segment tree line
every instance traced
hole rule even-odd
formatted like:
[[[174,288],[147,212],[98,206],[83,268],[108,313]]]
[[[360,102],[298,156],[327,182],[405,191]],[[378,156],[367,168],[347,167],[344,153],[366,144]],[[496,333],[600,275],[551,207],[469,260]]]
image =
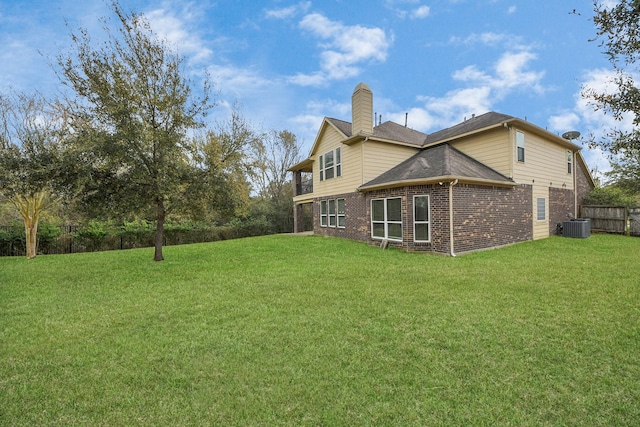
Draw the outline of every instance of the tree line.
[[[155,33],[143,15],[123,10],[117,1],[110,3],[117,25],[103,18],[105,42],[95,45],[87,29],[71,30],[71,48],[57,56],[54,67],[67,94],[53,101],[38,93],[28,94],[11,92],[0,95],[0,208],[6,217],[10,205],[18,212],[25,225],[27,258],[35,258],[38,224],[43,215],[55,216],[66,221],[117,221],[151,220],[155,225],[154,260],[161,261],[164,229],[167,221],[192,220],[220,224],[239,219],[260,216],[268,220],[274,232],[289,231],[292,206],[292,191],[286,169],[299,160],[299,148],[295,135],[285,130],[259,131],[253,128],[235,106],[228,120],[207,127],[205,118],[216,105],[212,95],[212,82],[207,75],[196,84],[188,75],[184,58]]]

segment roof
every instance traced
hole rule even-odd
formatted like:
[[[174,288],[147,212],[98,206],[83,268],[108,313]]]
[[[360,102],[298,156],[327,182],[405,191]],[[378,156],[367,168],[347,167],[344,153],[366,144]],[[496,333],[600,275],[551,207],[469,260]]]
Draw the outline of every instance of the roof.
[[[424,145],[427,145],[454,138],[461,135],[474,132],[484,128],[490,127],[510,121],[515,120],[515,117],[495,112],[489,112],[478,116],[475,116],[456,125],[433,133],[428,135],[424,141]]]
[[[444,180],[458,179],[464,182],[492,185],[503,185],[510,186],[515,185],[514,181],[453,147],[446,143],[444,143],[420,151],[408,159],[372,180],[362,185],[358,190],[365,191],[400,186],[424,184]]]
[[[409,144],[420,148],[424,143],[427,134],[401,125],[391,121],[387,121],[373,128],[373,133],[370,135],[352,135],[352,123],[333,118],[326,118],[326,120],[334,126],[349,139],[353,137],[362,137],[367,136],[373,139],[379,139],[391,142]]]

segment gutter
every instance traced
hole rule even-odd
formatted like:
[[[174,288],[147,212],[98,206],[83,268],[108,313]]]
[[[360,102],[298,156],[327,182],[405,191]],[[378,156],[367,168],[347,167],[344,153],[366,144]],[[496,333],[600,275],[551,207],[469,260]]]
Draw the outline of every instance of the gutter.
[[[450,239],[450,254],[452,257],[456,257],[454,250],[454,239],[453,222],[454,224],[453,217],[453,187],[458,183],[458,179],[454,179],[456,180],[450,182],[449,189],[449,205]]]

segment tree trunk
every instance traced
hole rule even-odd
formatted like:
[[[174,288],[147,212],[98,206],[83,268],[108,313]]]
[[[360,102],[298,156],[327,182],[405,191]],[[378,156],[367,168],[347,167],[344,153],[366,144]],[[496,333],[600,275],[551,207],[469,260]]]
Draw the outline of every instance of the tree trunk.
[[[164,201],[162,197],[158,197],[157,202],[157,216],[156,220],[157,224],[156,226],[155,245],[154,261],[162,261],[164,260],[162,252],[165,215]]]
[[[30,218],[25,220],[26,248],[26,258],[29,259],[35,258],[37,254],[37,234],[38,220],[36,219]]]

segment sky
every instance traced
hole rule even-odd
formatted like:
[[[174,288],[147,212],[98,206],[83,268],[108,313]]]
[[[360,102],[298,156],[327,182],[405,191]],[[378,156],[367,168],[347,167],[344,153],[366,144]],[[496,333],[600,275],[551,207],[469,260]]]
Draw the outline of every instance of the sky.
[[[525,119],[556,134],[577,129],[583,136],[598,135],[615,125],[611,118],[596,110],[581,95],[582,87],[605,89],[612,69],[595,36],[592,0],[301,0],[245,1],[241,0],[155,1],[119,0],[123,8],[144,14],[153,29],[184,57],[187,71],[196,84],[207,70],[215,87],[217,105],[208,118],[211,122],[227,120],[234,105],[254,127],[266,130],[289,130],[296,135],[306,158],[324,116],[351,121],[351,94],[360,81],[372,88],[375,113],[385,121],[406,122],[410,128],[429,133],[454,125],[473,115],[494,111]],[[0,91],[40,92],[54,97],[62,87],[55,71],[55,57],[71,48],[70,33],[84,27],[93,39],[104,37],[101,18],[114,18],[105,0],[0,0]],[[605,153],[585,147],[582,153],[597,176],[610,168]]]

